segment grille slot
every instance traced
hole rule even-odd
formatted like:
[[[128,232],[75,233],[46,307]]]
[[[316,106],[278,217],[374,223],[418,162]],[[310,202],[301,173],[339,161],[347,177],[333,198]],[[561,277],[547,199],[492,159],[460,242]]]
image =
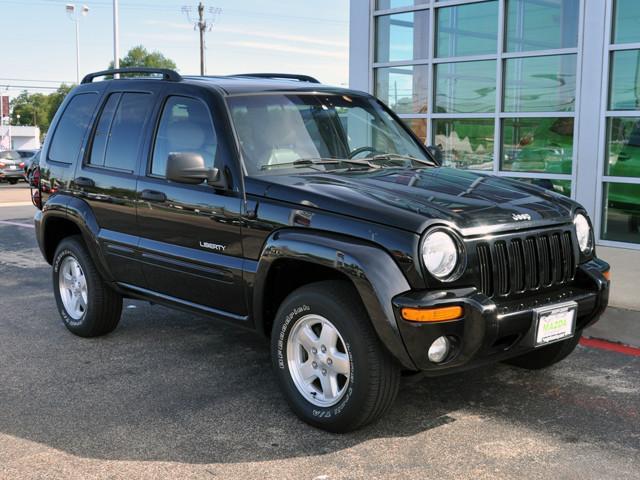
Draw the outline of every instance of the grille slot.
[[[479,242],[476,246],[479,280],[479,291],[490,297],[517,294],[564,284],[574,279],[576,267],[575,250],[571,230],[563,231],[542,231],[510,236],[506,238]]]

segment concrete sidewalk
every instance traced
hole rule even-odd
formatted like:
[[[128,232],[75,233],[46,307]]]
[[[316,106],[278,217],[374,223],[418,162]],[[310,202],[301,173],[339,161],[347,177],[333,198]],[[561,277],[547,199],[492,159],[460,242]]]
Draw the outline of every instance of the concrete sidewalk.
[[[584,331],[584,336],[640,348],[640,312],[609,306],[597,324]]]

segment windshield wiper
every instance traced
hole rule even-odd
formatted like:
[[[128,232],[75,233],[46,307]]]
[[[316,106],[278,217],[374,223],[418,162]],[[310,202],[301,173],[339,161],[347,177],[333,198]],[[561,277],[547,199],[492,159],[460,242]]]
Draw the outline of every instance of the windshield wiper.
[[[383,154],[378,154],[371,157],[370,156],[370,160],[376,161],[377,160],[407,160],[418,163],[431,166],[438,166],[434,161],[421,159],[408,155],[397,154],[391,153],[385,153]]]
[[[300,158],[294,161],[269,164],[265,164],[261,166],[261,170],[268,170],[273,168],[288,167],[312,167],[316,165],[339,164],[343,164],[356,165],[362,167],[379,169],[381,167],[372,163],[368,160],[361,159],[323,158],[317,157],[319,158]]]

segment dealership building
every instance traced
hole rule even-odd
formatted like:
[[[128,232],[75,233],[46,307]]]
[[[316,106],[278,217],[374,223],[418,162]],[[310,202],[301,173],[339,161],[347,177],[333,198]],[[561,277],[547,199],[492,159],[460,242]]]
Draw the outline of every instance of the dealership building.
[[[423,142],[440,147],[444,164],[455,168],[479,170],[536,184],[576,199],[588,209],[593,222],[600,256],[612,263],[614,283],[611,304],[640,310],[640,297],[634,293],[640,262],[640,0],[352,0],[350,16],[350,87],[374,93],[403,118]]]

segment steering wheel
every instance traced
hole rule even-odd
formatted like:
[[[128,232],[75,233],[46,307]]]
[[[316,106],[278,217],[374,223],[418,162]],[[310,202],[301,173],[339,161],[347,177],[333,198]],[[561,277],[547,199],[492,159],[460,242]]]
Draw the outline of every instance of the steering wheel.
[[[379,151],[374,147],[372,146],[365,146],[357,148],[349,153],[348,158],[348,159],[352,159],[356,156],[360,154],[365,152],[369,152],[374,153]]]

